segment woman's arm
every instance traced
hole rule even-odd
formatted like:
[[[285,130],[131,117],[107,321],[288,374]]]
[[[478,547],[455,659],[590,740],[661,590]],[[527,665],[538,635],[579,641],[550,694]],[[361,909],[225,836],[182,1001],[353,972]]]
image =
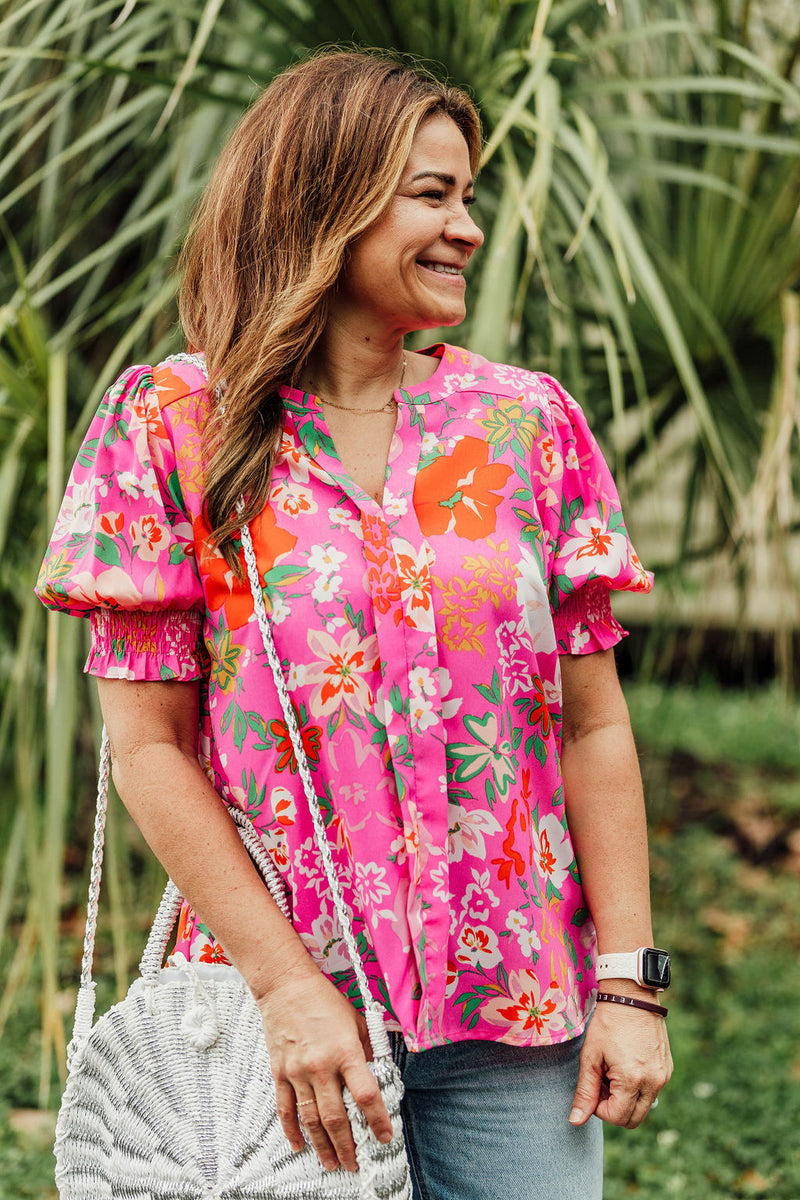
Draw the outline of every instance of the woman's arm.
[[[596,927],[599,953],[620,953],[652,944],[646,821],[640,774],[627,708],[617,679],[613,650],[586,655],[561,657],[564,706],[562,761],[567,817],[587,903]],[[599,1004],[592,1019],[582,1051],[580,1072],[571,1119],[574,1124],[583,1124],[592,1113],[613,1124],[634,1127],[643,1120],[657,1094],[670,1077],[672,1066],[664,1018],[641,1010]],[[608,990],[653,1001],[654,993],[627,979],[608,982]]]
[[[355,1153],[341,1091],[345,1082],[381,1141],[391,1138],[391,1124],[374,1077],[365,1064],[370,1051],[365,1021],[318,969],[289,922],[283,917],[243,846],[235,826],[197,761],[198,684],[98,679],[100,700],[111,744],[113,780],[119,794],[151,848],[190,905],[210,927],[251,988],[262,1015],[276,1087],[279,1116],[293,1150],[303,1149],[304,1141],[297,1119],[297,1101],[315,1098],[303,1111],[305,1127],[325,1167],[355,1169]]]

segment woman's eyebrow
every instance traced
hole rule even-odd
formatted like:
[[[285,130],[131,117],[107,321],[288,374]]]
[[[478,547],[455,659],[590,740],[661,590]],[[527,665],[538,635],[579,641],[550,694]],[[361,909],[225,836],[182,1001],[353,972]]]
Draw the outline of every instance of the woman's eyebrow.
[[[431,170],[425,170],[412,175],[410,183],[425,178],[432,178],[437,180],[448,187],[456,187],[456,179],[452,175]],[[474,182],[471,178],[465,185],[467,188],[472,187]]]

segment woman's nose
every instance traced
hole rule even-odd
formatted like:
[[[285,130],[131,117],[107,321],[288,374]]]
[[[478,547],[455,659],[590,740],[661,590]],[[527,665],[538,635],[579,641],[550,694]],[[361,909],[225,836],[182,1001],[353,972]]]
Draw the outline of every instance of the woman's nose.
[[[451,218],[448,222],[445,232],[448,239],[461,241],[470,246],[472,250],[478,249],[483,243],[485,235],[472,216],[469,208],[463,202],[454,210]]]

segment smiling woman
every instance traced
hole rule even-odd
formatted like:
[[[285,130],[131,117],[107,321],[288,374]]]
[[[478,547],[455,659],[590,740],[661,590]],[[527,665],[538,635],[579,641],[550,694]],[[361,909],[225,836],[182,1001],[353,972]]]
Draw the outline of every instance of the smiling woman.
[[[356,1158],[342,1091],[346,1084],[379,1140],[390,1137],[389,1117],[371,1071],[366,1023],[354,1002],[354,974],[315,845],[311,815],[294,780],[298,768],[265,666],[238,529],[247,520],[276,645],[327,826],[327,842],[362,951],[371,997],[382,1009],[405,1085],[403,1115],[415,1200],[598,1200],[602,1191],[602,1120],[632,1127],[642,1122],[671,1068],[663,1018],[651,1003],[657,985],[637,965],[651,940],[643,804],[635,754],[612,653],[624,633],[609,608],[610,590],[649,591],[651,583],[627,537],[613,480],[579,408],[558,381],[445,344],[408,353],[403,340],[412,330],[459,324],[466,312],[466,266],[483,239],[470,213],[480,142],[478,117],[467,96],[385,56],[332,52],[296,66],[272,84],[234,132],[202,202],[185,252],[182,315],[189,351],[154,367],[129,369],[107,393],[76,463],[38,588],[45,604],[92,619],[92,656],[121,796],[185,898],[176,950],[190,963],[235,962],[259,1004],[287,1146],[300,1151],[307,1136],[326,1168],[353,1170]],[[279,911],[243,849],[227,810],[242,809],[251,817],[291,896],[291,924]],[[594,1004],[604,962],[613,965],[612,1003]]]

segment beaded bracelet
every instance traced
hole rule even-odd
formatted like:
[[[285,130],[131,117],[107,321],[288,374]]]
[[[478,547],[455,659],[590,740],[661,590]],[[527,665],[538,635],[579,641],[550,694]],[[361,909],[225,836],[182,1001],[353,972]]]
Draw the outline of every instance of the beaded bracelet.
[[[598,992],[596,999],[599,1002],[608,1002],[641,1009],[653,1013],[662,1017],[666,1017],[668,1012],[666,1007],[636,998],[612,993]]]

